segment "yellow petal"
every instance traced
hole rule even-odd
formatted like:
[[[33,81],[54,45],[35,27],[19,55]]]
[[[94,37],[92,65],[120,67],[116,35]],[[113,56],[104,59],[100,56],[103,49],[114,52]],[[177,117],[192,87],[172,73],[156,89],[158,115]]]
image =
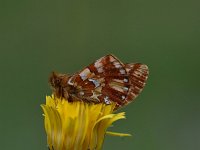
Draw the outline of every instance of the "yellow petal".
[[[125,112],[114,114],[113,115],[113,111],[115,107],[115,104],[107,105],[101,103],[99,104],[85,103],[80,101],[70,102],[66,100],[57,98],[53,96],[46,96],[46,104],[42,104],[41,106],[43,110],[44,114],[44,123],[45,129],[47,136],[47,140],[50,150],[88,150],[89,147],[92,150],[101,150],[104,139],[105,134],[117,136],[131,136],[128,134],[110,132],[106,132],[108,127],[112,125],[112,123],[120,119],[125,119]]]
[[[107,131],[106,133],[107,135],[116,136],[124,137],[127,136],[133,136],[130,134],[120,133]]]

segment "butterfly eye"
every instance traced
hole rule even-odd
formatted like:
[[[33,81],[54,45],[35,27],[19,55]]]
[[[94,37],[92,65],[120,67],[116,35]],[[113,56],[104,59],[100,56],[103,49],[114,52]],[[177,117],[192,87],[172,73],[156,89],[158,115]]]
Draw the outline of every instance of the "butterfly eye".
[[[59,86],[60,84],[60,79],[56,78],[53,82],[54,87],[55,86]]]
[[[60,79],[56,79],[55,82],[57,84],[61,83],[60,82]]]

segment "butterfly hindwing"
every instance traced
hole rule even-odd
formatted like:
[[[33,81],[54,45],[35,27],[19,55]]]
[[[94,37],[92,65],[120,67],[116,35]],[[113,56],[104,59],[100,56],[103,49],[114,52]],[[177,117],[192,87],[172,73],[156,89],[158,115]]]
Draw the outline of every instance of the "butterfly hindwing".
[[[131,63],[129,64],[125,64],[125,67],[129,77],[131,87],[130,85],[130,87],[126,101],[128,102],[126,103],[129,103],[133,101],[139,94],[143,89],[146,83],[146,81],[148,77],[149,72],[148,68],[145,64],[137,63]]]

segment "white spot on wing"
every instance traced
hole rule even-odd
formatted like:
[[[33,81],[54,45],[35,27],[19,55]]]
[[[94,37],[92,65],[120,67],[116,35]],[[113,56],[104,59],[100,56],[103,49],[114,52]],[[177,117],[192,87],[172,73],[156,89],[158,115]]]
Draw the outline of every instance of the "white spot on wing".
[[[83,80],[87,79],[87,78],[91,73],[89,69],[87,68],[83,70],[80,74],[81,79]]]
[[[116,68],[121,68],[122,67],[120,63],[119,62],[115,62],[113,63]]]
[[[130,68],[126,68],[126,70],[128,73],[131,69]]]
[[[73,80],[73,76],[69,78],[68,83],[69,85],[73,85],[72,78]]]
[[[104,67],[99,67],[101,68],[97,68],[97,70],[100,74],[101,73],[104,71],[103,68]]]
[[[129,88],[127,87],[122,88],[126,91],[128,91]]]
[[[124,69],[120,69],[120,73],[123,74],[125,74],[125,70]]]
[[[97,60],[94,64],[94,65],[96,68],[100,68],[103,64],[101,62],[102,59]]]
[[[93,82],[93,83],[95,86],[95,88],[99,86],[100,86],[100,84],[97,80],[93,79],[87,79],[92,82]]]
[[[124,79],[124,82],[128,82],[128,79]]]
[[[82,90],[79,94],[83,96],[84,94],[84,92]]]
[[[124,94],[123,96],[122,94],[122,100],[126,99],[125,98]]]
[[[111,101],[109,99],[107,95],[104,99],[105,104],[111,104]]]

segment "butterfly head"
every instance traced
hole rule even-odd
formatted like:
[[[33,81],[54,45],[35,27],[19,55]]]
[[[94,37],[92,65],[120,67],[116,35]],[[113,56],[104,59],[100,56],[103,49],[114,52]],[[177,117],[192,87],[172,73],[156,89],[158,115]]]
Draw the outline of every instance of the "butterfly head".
[[[63,95],[63,88],[67,85],[66,83],[68,80],[69,76],[65,74],[57,74],[59,73],[52,72],[49,79],[49,82],[52,88],[54,94],[58,97],[62,97]]]

